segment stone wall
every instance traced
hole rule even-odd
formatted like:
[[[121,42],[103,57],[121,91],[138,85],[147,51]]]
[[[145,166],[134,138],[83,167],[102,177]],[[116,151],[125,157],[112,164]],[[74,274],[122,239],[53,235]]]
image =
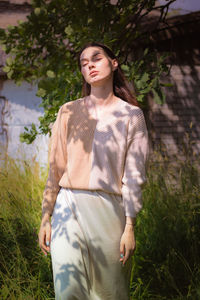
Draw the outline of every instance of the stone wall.
[[[169,155],[175,154],[181,156],[188,154],[192,157],[196,154],[200,153],[200,41],[198,37],[200,36],[200,12],[196,12],[190,14],[169,19],[167,25],[165,24],[166,29],[162,28],[152,34],[152,45],[149,45],[152,51],[157,51],[162,54],[164,52],[169,52],[168,63],[170,67],[170,71],[168,75],[162,78],[162,82],[173,83],[172,87],[165,88],[166,99],[166,103],[162,106],[154,103],[151,97],[149,97],[149,106],[148,121],[152,145],[152,148],[166,148]]]
[[[30,4],[30,0],[4,0],[0,1],[0,28],[5,28],[9,25],[17,25],[19,20],[25,21],[26,20],[26,16],[30,13],[31,8]]]
[[[188,147],[193,150],[193,154],[200,153],[200,66],[195,66],[191,67],[186,65],[180,66],[174,64],[171,68],[169,76],[164,80],[173,84],[173,86],[165,89],[166,97],[166,103],[162,105],[155,104],[150,98],[149,124],[151,139],[153,148],[158,148],[159,144],[165,146],[169,154],[179,154],[179,156],[183,155],[185,149],[189,150]]]

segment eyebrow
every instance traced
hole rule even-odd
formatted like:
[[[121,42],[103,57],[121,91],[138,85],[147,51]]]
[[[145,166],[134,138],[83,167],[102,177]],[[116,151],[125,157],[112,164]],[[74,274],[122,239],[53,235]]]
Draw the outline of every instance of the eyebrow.
[[[98,55],[101,54],[103,54],[97,50],[92,54],[92,58],[93,58]],[[87,58],[83,58],[79,60],[81,61],[80,62],[84,61],[85,60],[89,60]]]

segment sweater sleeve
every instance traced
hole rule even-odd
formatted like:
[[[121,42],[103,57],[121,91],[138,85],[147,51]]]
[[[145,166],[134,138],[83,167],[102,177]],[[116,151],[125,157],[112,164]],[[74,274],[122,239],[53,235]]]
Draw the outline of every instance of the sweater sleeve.
[[[42,210],[42,214],[47,213],[52,214],[55,202],[60,188],[59,183],[60,179],[63,175],[66,164],[67,155],[66,150],[66,125],[64,121],[64,114],[62,111],[63,107],[61,107],[58,112],[56,120],[52,127],[50,140],[49,163],[49,169],[48,176],[45,188],[43,193]]]
[[[145,121],[143,113],[141,109],[137,108],[129,123],[128,137],[127,144],[127,148],[124,167],[124,171],[122,179],[122,195],[125,211],[125,215],[134,218],[141,209],[142,207],[142,194],[141,189],[146,180],[146,172],[145,167],[147,159],[148,153],[148,135]]]

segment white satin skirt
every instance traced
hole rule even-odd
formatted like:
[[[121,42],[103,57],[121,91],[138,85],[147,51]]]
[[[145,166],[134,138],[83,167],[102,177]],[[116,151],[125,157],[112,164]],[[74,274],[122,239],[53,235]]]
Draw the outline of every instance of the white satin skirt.
[[[57,197],[51,221],[52,228],[50,249],[52,262],[55,296],[56,300],[129,300],[129,287],[131,271],[131,259],[128,260],[124,267],[120,261],[120,242],[121,236],[124,230],[125,222],[124,208],[121,196],[107,193],[102,191],[81,190],[61,188]]]

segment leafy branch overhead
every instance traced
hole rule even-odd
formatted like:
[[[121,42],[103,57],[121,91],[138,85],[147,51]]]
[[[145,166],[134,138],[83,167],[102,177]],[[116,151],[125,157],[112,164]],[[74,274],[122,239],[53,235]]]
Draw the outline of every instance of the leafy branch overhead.
[[[165,62],[165,56],[159,56],[157,52],[149,46],[153,31],[160,23],[164,23],[169,6],[174,0],[166,0],[165,5],[157,5],[155,0],[102,0],[78,0],[74,1],[62,0],[33,0],[31,12],[25,22],[19,21],[17,26],[9,26],[6,30],[0,29],[0,40],[3,50],[9,55],[4,70],[9,78],[14,79],[17,85],[24,81],[33,82],[38,85],[37,96],[42,98],[41,105],[44,109],[44,116],[40,118],[40,125],[38,129],[33,126],[21,135],[21,140],[30,143],[34,140],[37,134],[48,134],[49,126],[55,119],[59,106],[66,102],[80,97],[81,87],[81,76],[77,63],[77,53],[84,44],[90,41],[100,41],[111,47],[117,55],[122,66],[130,82],[134,83],[138,100],[145,105],[146,94],[153,92],[155,102],[164,103],[164,96],[160,79],[162,73],[168,71]],[[152,16],[156,22],[153,28],[149,30],[148,25]]]

